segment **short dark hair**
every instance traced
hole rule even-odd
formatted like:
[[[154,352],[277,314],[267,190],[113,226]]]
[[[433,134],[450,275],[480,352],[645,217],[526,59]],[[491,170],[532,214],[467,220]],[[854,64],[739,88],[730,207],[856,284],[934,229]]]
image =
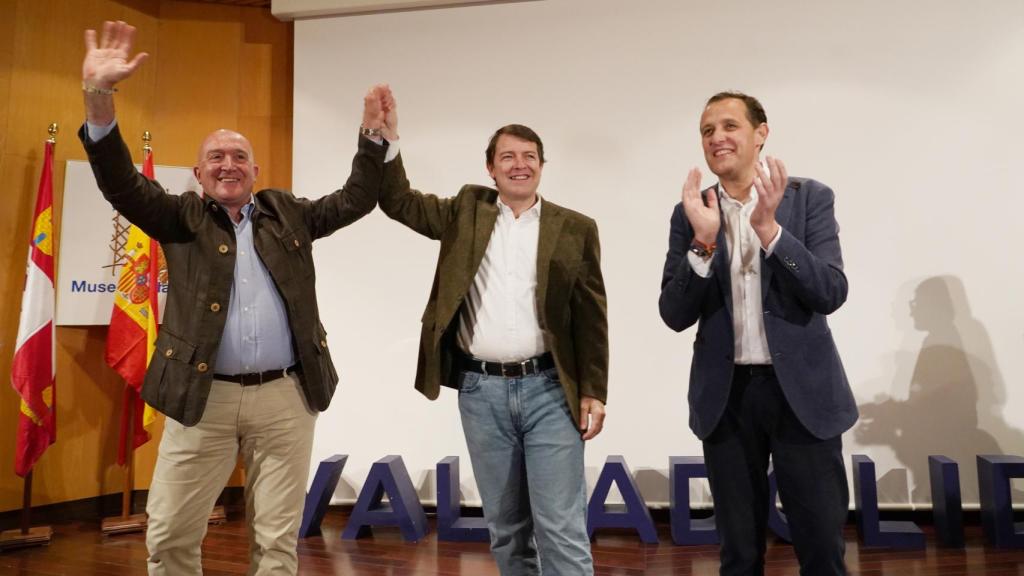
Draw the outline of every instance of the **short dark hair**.
[[[754,97],[738,91],[724,91],[716,94],[709,98],[706,104],[708,106],[716,102],[728,99],[736,99],[743,102],[747,111],[747,117],[750,122],[755,128],[761,124],[767,122],[767,117],[764,109],[760,102]]]
[[[524,140],[535,143],[537,146],[538,153],[541,164],[546,163],[543,144],[539,136],[530,128],[526,126],[518,124],[509,124],[498,129],[492,136],[489,141],[486,151],[486,160],[488,166],[493,166],[497,142],[501,135],[509,135]]]

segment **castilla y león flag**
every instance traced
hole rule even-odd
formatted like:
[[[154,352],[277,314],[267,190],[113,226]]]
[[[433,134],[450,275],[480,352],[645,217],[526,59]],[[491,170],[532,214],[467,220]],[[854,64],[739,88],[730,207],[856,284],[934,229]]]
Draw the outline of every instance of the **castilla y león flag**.
[[[11,372],[11,382],[21,399],[15,458],[15,473],[23,477],[28,474],[45,451],[56,439],[55,349],[54,342],[54,245],[52,216],[53,198],[52,174],[54,142],[47,142],[42,173],[38,190],[29,249],[25,283],[14,357]]]

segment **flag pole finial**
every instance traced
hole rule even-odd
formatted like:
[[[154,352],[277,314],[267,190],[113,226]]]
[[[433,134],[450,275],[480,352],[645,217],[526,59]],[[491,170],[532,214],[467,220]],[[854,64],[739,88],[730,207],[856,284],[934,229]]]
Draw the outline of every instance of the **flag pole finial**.
[[[151,134],[149,130],[144,131],[142,139],[143,141],[143,150],[147,153],[151,152],[151,148],[150,144],[151,140]]]
[[[56,122],[49,124],[48,129],[49,137],[47,141],[52,144],[56,144],[56,135],[59,130],[58,124]]]

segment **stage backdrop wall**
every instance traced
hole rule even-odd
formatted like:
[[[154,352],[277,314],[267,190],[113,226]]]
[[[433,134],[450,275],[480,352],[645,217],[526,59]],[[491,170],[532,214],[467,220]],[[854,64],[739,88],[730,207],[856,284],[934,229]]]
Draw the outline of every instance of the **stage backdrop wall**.
[[[656,309],[671,215],[688,168],[701,167],[707,184],[714,181],[702,159],[697,122],[706,97],[722,89],[738,89],[758,96],[766,107],[771,129],[765,153],[783,158],[791,174],[816,178],[833,187],[850,287],[848,303],[829,318],[863,417],[844,437],[845,453],[867,453],[877,462],[881,499],[892,505],[929,504],[927,455],[943,453],[960,461],[965,504],[977,503],[975,453],[1024,453],[1024,390],[1013,381],[1024,369],[1020,221],[1024,208],[1021,185],[1024,2],[992,0],[977,8],[956,0],[848,3],[795,1],[690,3],[671,0],[547,0],[304,20],[296,23],[293,183],[298,194],[317,196],[338,187],[348,175],[360,119],[361,95],[371,83],[390,82],[399,102],[401,149],[414,188],[450,196],[464,183],[487,183],[483,150],[494,128],[516,121],[539,131],[549,156],[540,191],[545,197],[593,216],[600,226],[611,336],[610,398],[605,432],[588,444],[586,461],[591,487],[607,454],[624,454],[652,506],[668,502],[668,456],[701,454],[701,446],[687,427],[686,385],[694,330],[677,335],[662,324]],[[338,452],[350,455],[335,501],[353,501],[373,461],[387,454],[402,454],[424,501],[434,499],[433,465],[447,455],[463,456],[462,489],[467,502],[478,502],[453,393],[448,389],[432,404],[413,390],[419,321],[431,284],[439,246],[377,213],[315,245],[321,310],[341,377],[340,390],[318,423],[313,463]]]

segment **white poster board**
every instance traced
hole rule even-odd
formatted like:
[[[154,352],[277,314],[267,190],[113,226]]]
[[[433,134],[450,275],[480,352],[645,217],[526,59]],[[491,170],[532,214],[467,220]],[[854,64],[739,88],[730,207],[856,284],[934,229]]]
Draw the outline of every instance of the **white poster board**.
[[[115,290],[121,267],[115,260],[115,212],[99,191],[89,162],[69,160],[66,165],[57,286],[57,302],[56,325],[61,326],[104,325],[109,324]],[[189,167],[155,166],[155,176],[164,188],[174,194],[199,188]],[[162,308],[166,288],[162,286],[160,302]],[[129,223],[123,216],[119,218],[126,229]]]

